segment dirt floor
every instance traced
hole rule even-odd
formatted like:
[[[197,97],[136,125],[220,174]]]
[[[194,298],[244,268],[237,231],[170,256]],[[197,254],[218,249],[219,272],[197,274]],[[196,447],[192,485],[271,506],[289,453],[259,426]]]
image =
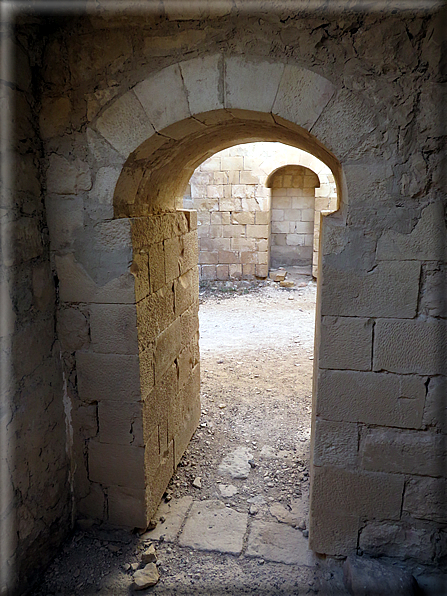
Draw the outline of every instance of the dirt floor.
[[[291,288],[283,288],[273,281],[253,282],[214,282],[200,288],[202,411],[200,424],[166,492],[165,499],[155,517],[156,529],[140,535],[110,528],[84,525],[76,531],[51,566],[33,596],[131,595],[136,571],[143,567],[142,555],[152,543],[155,548],[160,579],[157,584],[141,592],[156,595],[202,595],[239,594],[291,596],[296,594],[349,595],[343,584],[341,561],[317,557],[307,549],[307,528],[309,477],[309,454],[314,322],[316,283],[299,269],[288,272],[295,285]],[[218,521],[211,547],[206,541],[207,526],[200,525],[208,509]]]

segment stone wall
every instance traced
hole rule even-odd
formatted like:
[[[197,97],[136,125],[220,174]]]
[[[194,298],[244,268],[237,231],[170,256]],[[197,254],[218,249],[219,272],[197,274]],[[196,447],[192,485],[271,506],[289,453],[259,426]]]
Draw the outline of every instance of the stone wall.
[[[64,397],[73,435],[73,461],[77,467],[74,497],[79,514],[106,519],[117,486],[120,504],[128,487],[124,526],[146,520],[142,491],[147,489],[143,454],[169,455],[172,434],[167,430],[161,451],[149,450],[168,406],[144,422],[141,379],[148,362],[139,334],[146,299],[136,300],[133,220],[172,212],[180,205],[189,179],[200,163],[231,145],[256,141],[283,142],[313,154],[333,172],[341,209],[323,220],[315,359],[309,544],[320,553],[344,555],[359,549],[371,554],[395,554],[439,565],[446,559],[445,480],[446,287],[445,158],[441,150],[447,132],[441,108],[444,104],[445,18],[427,5],[414,11],[368,13],[321,9],[311,14],[275,4],[251,14],[237,2],[219,3],[219,15],[207,5],[205,12],[161,2],[161,13],[112,12],[99,1],[84,14],[45,22],[42,59],[32,64],[43,87],[29,87],[28,50],[21,32],[23,81],[10,81],[20,117],[12,118],[18,161],[12,216],[17,256],[2,265],[2,282],[15,273],[7,304],[10,312],[6,346],[15,355],[14,385],[6,390],[8,406],[1,415],[20,457],[12,458],[14,499],[2,500],[2,524],[7,525],[24,583],[31,577],[26,566],[44,564],[51,547],[69,530],[69,458],[65,449]],[[177,254],[179,292],[190,277],[178,262],[177,231],[143,245],[154,251],[157,267],[166,262],[160,244]],[[162,379],[172,368],[189,343],[176,343],[177,357],[159,340]],[[113,446],[100,427],[130,428],[136,444]],[[58,316],[57,334],[62,350],[66,385],[63,393],[54,325],[54,273],[57,277]],[[107,466],[121,468],[125,454],[129,454],[128,476],[102,486]],[[45,215],[42,202],[41,150],[46,174]],[[48,224],[54,270],[50,271],[45,220]],[[162,320],[169,306],[161,306],[154,320]],[[107,400],[119,402],[121,410],[107,408]],[[38,562],[28,558],[30,550],[41,552]],[[166,322],[166,338],[175,322],[175,318]],[[98,463],[87,470],[89,457]]]
[[[35,580],[40,567],[48,563],[71,528],[71,480],[69,452],[66,435],[65,391],[60,356],[60,346],[55,334],[55,282],[49,256],[49,243],[41,162],[42,146],[39,136],[36,90],[39,86],[39,38],[34,27],[25,27],[18,37],[4,25],[2,34],[1,119],[1,189],[0,228],[2,244],[0,267],[0,300],[1,304],[0,341],[1,356],[0,381],[0,594],[7,594],[22,591]]]
[[[313,236],[315,219],[319,219],[319,213],[316,213],[315,190],[320,184],[318,177],[314,172],[302,166],[286,166],[274,173],[271,179],[272,194],[271,207],[272,212],[271,257],[271,267],[297,265],[304,266],[312,264],[314,240]]]
[[[289,239],[295,243],[284,249],[286,240],[271,228],[272,217],[281,217],[281,224],[274,224],[275,228],[287,226],[287,232],[292,226],[294,233],[297,226],[293,218],[297,216],[297,209],[287,211],[288,222],[284,223],[284,211],[272,213],[272,193],[270,189],[275,171],[289,163],[310,165],[318,172],[321,179],[309,170],[321,187],[319,202],[315,202],[315,189],[312,190],[312,211],[317,204],[319,210],[333,211],[337,210],[337,196],[334,178],[329,168],[321,161],[302,150],[280,143],[259,142],[235,146],[219,152],[205,161],[195,170],[183,199],[183,206],[198,210],[199,258],[199,271],[201,280],[216,280],[266,278],[270,266],[311,264],[313,258],[316,266],[318,259],[318,243],[313,244],[314,222],[318,222],[317,235],[320,218],[319,213],[305,224],[310,230],[310,239],[300,235],[298,243],[293,235]],[[303,225],[300,219],[298,228]],[[277,185],[280,178],[275,178]],[[291,202],[290,196],[285,201]],[[304,249],[304,239],[307,245]]]

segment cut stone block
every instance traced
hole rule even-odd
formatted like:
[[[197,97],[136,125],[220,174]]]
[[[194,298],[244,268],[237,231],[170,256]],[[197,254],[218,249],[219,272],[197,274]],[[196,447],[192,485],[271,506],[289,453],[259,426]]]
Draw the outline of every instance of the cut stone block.
[[[334,93],[335,89],[333,85],[328,80],[313,72],[293,65],[286,65],[283,76],[281,80],[273,107],[272,112],[308,130],[309,130],[316,121]]]
[[[425,378],[417,375],[399,375],[384,373],[326,370],[320,370],[318,374],[318,398],[316,408],[316,414],[328,420],[350,422],[361,422],[369,424],[407,428],[421,428],[426,391]]]
[[[134,90],[150,121],[154,128],[159,131],[170,125],[190,117],[189,108],[180,70],[178,64],[174,64],[151,76],[136,86]]]
[[[376,322],[374,340],[374,362],[373,367],[375,371],[386,370],[392,372],[408,374],[414,373],[422,375],[434,375],[438,374],[445,375],[447,371],[447,321],[440,319],[429,318],[417,320],[380,320]]]
[[[144,141],[149,137],[153,135],[155,131],[146,114],[141,104],[131,89],[111,105],[98,119],[96,127],[103,137],[108,140],[113,147],[122,155],[127,158],[129,154],[133,151]]]
[[[256,62],[252,60],[248,60],[244,57],[230,57],[225,59],[225,89],[226,93],[225,102],[225,107],[230,108],[238,108],[263,112],[267,113],[271,112],[283,71],[284,66],[267,62]]]
[[[416,313],[419,287],[420,263],[413,261],[398,262],[380,263],[370,272],[361,272],[353,270],[341,270],[324,266],[324,280],[322,296],[322,315],[384,317],[413,318]],[[328,291],[323,290],[327,283]]]
[[[361,440],[360,449],[364,469],[378,471],[405,474],[416,474],[424,476],[446,476],[447,448],[445,439],[441,434],[425,431],[416,431],[393,429],[384,429],[378,428],[368,430]]]
[[[420,593],[416,580],[409,572],[405,571],[394,565],[388,565],[380,561],[358,556],[352,555],[346,559],[343,568],[345,585],[353,596],[371,596],[375,594],[387,594],[395,596],[416,596]]]
[[[141,537],[145,539],[160,540],[162,535],[165,542],[172,542],[176,539],[187,513],[193,501],[192,497],[186,496],[176,500],[172,500],[168,503],[162,503],[153,518],[158,521],[157,525],[153,530],[149,531]],[[160,517],[164,517],[165,521],[161,524]]]
[[[243,545],[243,539],[246,531],[248,515],[244,513],[239,513],[227,507],[220,501],[208,501],[194,502],[179,540],[179,545],[201,550],[228,553],[237,555],[241,553]]]
[[[320,355],[319,364],[321,368],[336,369],[347,369],[365,371],[371,370],[372,348],[372,323],[369,319],[349,317],[334,317],[324,316],[322,320],[320,330]]]
[[[221,91],[221,79],[223,72],[223,58],[219,55],[212,55],[181,62],[180,67],[187,92],[187,96],[190,110],[192,115],[219,109],[223,107],[223,99]]]
[[[300,530],[292,528],[288,525],[274,522],[266,522],[255,520],[250,529],[246,554],[247,556],[258,557],[271,561],[288,564],[312,566],[314,563],[314,557],[308,546],[308,542]]]

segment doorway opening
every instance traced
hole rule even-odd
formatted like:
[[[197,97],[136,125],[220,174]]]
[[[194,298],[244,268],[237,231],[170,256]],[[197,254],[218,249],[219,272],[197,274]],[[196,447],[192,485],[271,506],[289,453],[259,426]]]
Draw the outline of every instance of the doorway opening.
[[[310,435],[312,404],[312,380],[316,285],[311,273],[313,242],[309,243],[307,268],[291,266],[287,285],[282,286],[268,276],[272,234],[272,192],[267,183],[286,167],[300,168],[309,173],[313,183],[311,237],[313,241],[315,188],[321,186],[317,174],[304,166],[282,166],[292,160],[296,163],[320,160],[298,149],[274,141],[237,145],[216,153],[197,167],[188,183],[182,207],[197,211],[198,227],[201,396],[201,416],[198,426],[168,486],[163,504],[154,517],[158,527],[147,535],[158,539],[171,513],[171,501],[187,505],[183,531],[175,539],[179,544],[198,550],[241,554],[243,536],[250,527],[246,553],[257,556],[274,556],[279,563],[299,563],[311,554],[307,547],[308,527]],[[218,535],[210,535],[207,520],[199,533],[193,531],[192,524],[201,527],[200,508],[217,515],[224,506],[228,514],[236,512],[247,517],[237,530],[240,545],[235,548],[224,524]],[[286,214],[286,224],[297,228],[297,216],[302,223],[304,177],[300,169],[299,187],[287,201],[297,198],[301,208]],[[288,539],[293,527],[292,539],[302,543],[293,553],[282,553],[278,543]],[[261,536],[267,528],[275,533],[274,546]],[[319,162],[320,175],[325,174],[323,162]],[[290,254],[297,251],[297,244],[291,245]]]

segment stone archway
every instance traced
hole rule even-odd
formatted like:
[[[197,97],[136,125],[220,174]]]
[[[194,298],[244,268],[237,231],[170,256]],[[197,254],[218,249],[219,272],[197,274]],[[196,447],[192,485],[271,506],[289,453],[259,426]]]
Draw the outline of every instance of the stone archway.
[[[83,428],[79,411],[73,411],[74,434],[80,446],[76,455],[78,507],[83,513],[125,525],[145,526],[195,425],[198,413],[198,368],[196,342],[196,303],[192,289],[194,282],[194,214],[178,210],[187,181],[198,164],[218,150],[240,142],[277,140],[310,152],[327,165],[333,173],[342,209],[324,225],[323,255],[354,249],[346,240],[347,186],[374,194],[375,176],[356,182],[360,167],[347,164],[343,169],[335,154],[349,155],[350,144],[355,145],[375,127],[371,113],[358,98],[335,88],[330,82],[314,72],[291,65],[241,57],[216,55],[174,64],[144,80],[106,106],[86,133],[93,141],[112,148],[121,169],[117,182],[106,189],[100,200],[113,207],[114,219],[98,224],[91,232],[99,249],[94,258],[112,271],[100,288],[72,254],[56,256],[62,302],[88,304],[93,343],[80,346],[76,354],[79,394],[84,411],[93,410],[98,430]],[[310,545],[315,551],[340,555],[355,549],[364,519],[397,519],[400,514],[402,479],[388,474],[385,488],[383,473],[357,466],[358,439],[357,422],[390,423],[380,415],[380,395],[373,414],[359,402],[355,421],[352,417],[352,401],[358,400],[334,381],[338,414],[333,412],[334,392],[328,393],[333,371],[349,377],[367,374],[369,383],[389,382],[394,401],[399,398],[398,381],[373,371],[371,357],[373,337],[370,316],[401,316],[400,301],[409,287],[416,288],[417,265],[407,267],[408,280],[388,295],[386,280],[396,272],[398,263],[379,263],[365,283],[370,257],[357,258],[354,266],[342,264],[342,273],[333,274],[327,258],[324,275],[319,275],[320,301],[317,316],[312,442],[313,448],[310,529]],[[383,289],[380,300],[358,289],[375,282]],[[354,291],[340,297],[339,284]],[[84,255],[92,239],[85,234]],[[407,390],[419,400],[417,386]],[[132,284],[125,263],[131,262]],[[340,495],[335,509],[332,494]],[[360,228],[350,234],[362,235]]]

